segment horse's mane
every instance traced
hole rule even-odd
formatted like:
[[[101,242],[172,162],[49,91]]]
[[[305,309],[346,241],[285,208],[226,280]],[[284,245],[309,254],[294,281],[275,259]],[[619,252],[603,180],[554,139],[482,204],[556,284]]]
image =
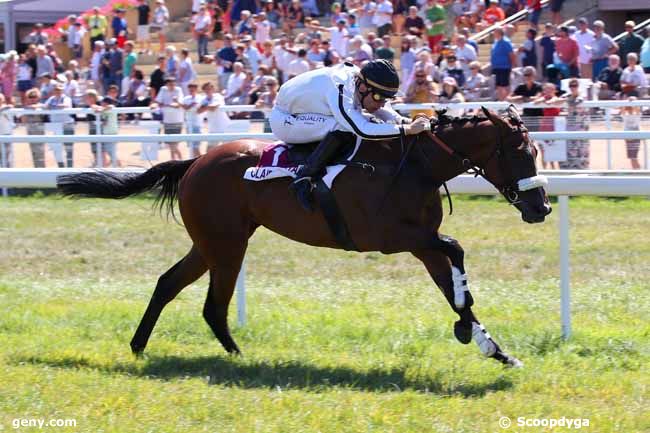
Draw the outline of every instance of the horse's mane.
[[[452,116],[448,115],[446,108],[441,110],[436,110],[436,118],[433,119],[433,126],[437,128],[443,128],[446,126],[450,126],[453,128],[460,128],[464,127],[468,123],[470,123],[474,126],[481,122],[489,120],[487,117],[478,115],[477,114],[460,116]]]

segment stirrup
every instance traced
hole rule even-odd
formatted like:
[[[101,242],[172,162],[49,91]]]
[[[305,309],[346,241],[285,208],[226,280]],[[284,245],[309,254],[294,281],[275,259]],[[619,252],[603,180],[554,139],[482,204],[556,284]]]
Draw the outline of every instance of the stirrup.
[[[292,183],[293,186],[296,186],[302,182],[308,182],[310,187],[310,190],[313,190],[315,186],[313,180],[311,176],[304,176],[302,177],[296,178]]]

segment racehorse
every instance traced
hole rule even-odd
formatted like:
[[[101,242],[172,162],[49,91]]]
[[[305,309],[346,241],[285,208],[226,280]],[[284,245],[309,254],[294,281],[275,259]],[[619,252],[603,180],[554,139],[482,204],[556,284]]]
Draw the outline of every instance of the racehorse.
[[[354,244],[359,251],[379,251],[386,254],[409,252],[422,262],[460,320],[454,323],[454,334],[461,343],[467,344],[474,338],[483,354],[510,366],[521,366],[520,361],[502,350],[479,322],[471,308],[474,301],[468,289],[463,250],[456,240],[438,232],[443,216],[439,189],[444,182],[468,171],[484,177],[498,189],[508,202],[520,211],[522,219],[528,223],[542,223],[551,210],[544,188],[544,177],[537,175],[535,160],[538,153],[517,112],[511,106],[503,117],[483,107],[483,116],[453,118],[440,113],[438,120],[431,120],[432,130],[414,136],[384,141],[363,142],[353,159],[374,166],[373,174],[350,167],[337,176],[333,191]],[[140,174],[121,174],[97,171],[59,176],[58,188],[64,195],[107,198],[123,198],[159,187],[159,205],[172,212],[177,198],[183,223],[194,244],[188,254],[161,276],[130,345],[134,354],[141,354],[164,307],[186,287],[208,271],[211,278],[203,311],[204,319],[227,352],[241,353],[228,328],[227,313],[249,239],[260,225],[296,241],[319,247],[341,248],[317,206],[315,212],[304,211],[288,190],[290,178],[253,182],[243,179],[244,170],[257,165],[266,142],[248,139],[242,139],[222,144],[197,159],[161,163]]]

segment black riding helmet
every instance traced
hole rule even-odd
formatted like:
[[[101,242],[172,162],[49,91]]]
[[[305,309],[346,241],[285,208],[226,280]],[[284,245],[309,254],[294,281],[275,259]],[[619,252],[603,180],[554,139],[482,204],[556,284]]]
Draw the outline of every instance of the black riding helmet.
[[[378,99],[374,95],[376,94],[386,98],[394,98],[399,89],[399,77],[395,68],[391,62],[383,59],[370,61],[363,66],[360,72],[361,81],[366,85],[373,94],[373,98]]]

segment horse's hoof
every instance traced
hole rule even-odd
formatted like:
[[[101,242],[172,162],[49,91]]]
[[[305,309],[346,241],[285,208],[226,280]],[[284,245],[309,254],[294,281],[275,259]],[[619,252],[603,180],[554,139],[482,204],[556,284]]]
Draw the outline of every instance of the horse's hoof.
[[[524,366],[523,362],[516,358],[510,355],[499,350],[492,357],[497,360],[501,362],[505,367],[510,368],[523,368]]]
[[[130,345],[132,353],[137,357],[135,358],[142,358],[145,347],[132,343]]]
[[[469,344],[472,339],[472,328],[471,324],[469,325],[464,324],[461,320],[454,322],[454,334],[458,341],[463,344]]]

